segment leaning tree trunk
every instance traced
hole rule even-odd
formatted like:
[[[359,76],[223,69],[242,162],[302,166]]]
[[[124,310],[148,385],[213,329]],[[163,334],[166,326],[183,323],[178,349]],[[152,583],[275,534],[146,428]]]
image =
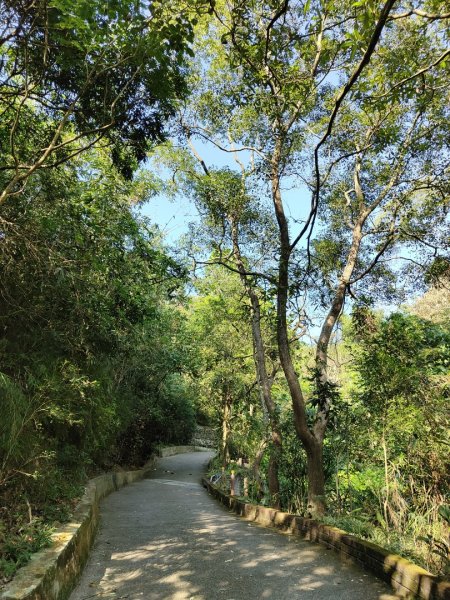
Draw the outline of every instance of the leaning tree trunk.
[[[279,140],[275,149],[272,162],[272,174],[271,178],[272,196],[279,232],[280,252],[278,268],[277,297],[277,338],[280,360],[289,389],[292,402],[295,430],[307,456],[308,506],[308,513],[314,517],[323,515],[326,509],[325,500],[325,482],[323,462],[323,436],[324,430],[317,435],[309,428],[306,411],[306,405],[299,379],[292,360],[288,335],[287,310],[289,283],[289,266],[291,250],[288,224],[283,206],[280,187],[279,168],[281,157],[281,140]]]
[[[287,219],[284,210],[280,187],[280,169],[283,140],[281,135],[277,140],[272,157],[271,185],[273,203],[279,230],[280,254],[278,268],[277,303],[277,337],[280,360],[290,392],[293,408],[295,429],[307,455],[308,501],[308,512],[313,516],[323,515],[326,509],[325,498],[325,483],[323,459],[323,446],[331,402],[328,375],[328,349],[332,333],[342,310],[347,290],[355,267],[361,244],[363,226],[368,216],[381,200],[377,200],[371,207],[366,207],[359,177],[360,161],[356,163],[354,175],[355,192],[361,205],[360,213],[352,231],[352,241],[344,268],[335,291],[330,309],[321,329],[315,358],[317,375],[316,383],[319,399],[319,405],[314,424],[311,428],[307,421],[305,401],[297,374],[291,357],[288,334],[287,313],[289,286],[289,266],[292,250]]]

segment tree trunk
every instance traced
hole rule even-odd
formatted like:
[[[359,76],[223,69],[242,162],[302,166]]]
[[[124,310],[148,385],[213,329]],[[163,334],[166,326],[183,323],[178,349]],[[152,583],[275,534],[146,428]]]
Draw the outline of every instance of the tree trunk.
[[[325,482],[323,460],[323,441],[319,440],[307,450],[308,497],[308,507],[307,505],[308,514],[312,517],[319,517],[324,515],[326,509],[325,494]]]
[[[223,390],[223,401],[222,424],[221,456],[222,458],[222,465],[225,469],[230,462],[229,445],[229,439],[230,429],[229,425],[231,416],[231,409],[232,401],[227,389]]]
[[[272,443],[270,447],[270,454],[268,472],[268,483],[272,506],[280,509],[280,495],[279,472],[282,450],[282,438],[278,421],[276,407],[271,394],[272,384],[267,372],[266,363],[265,346],[261,329],[261,314],[259,297],[248,277],[247,272],[240,251],[238,225],[235,221],[231,219],[231,226],[234,255],[240,276],[243,285],[251,304],[251,313],[252,333],[254,349],[254,357],[259,387],[263,404],[267,412],[271,429]]]
[[[279,468],[281,460],[282,446],[282,440],[277,427],[272,428],[272,444],[270,450],[270,454],[268,472],[268,479],[269,491],[271,498],[271,505],[277,509],[281,508],[280,495]]]
[[[277,303],[277,337],[280,360],[290,392],[292,403],[295,429],[298,437],[307,455],[308,509],[311,516],[319,516],[325,513],[325,499],[323,457],[323,436],[315,436],[308,426],[305,401],[299,379],[291,357],[288,333],[287,312],[289,281],[289,264],[291,253],[289,231],[288,225],[284,211],[280,188],[279,169],[281,152],[280,139],[273,156],[271,181],[272,187],[272,196],[279,229],[280,241],[280,254],[278,268]]]
[[[256,492],[257,500],[260,500],[262,496],[262,488],[260,472],[260,468],[262,459],[264,455],[265,450],[267,446],[267,441],[263,440],[260,445],[257,452],[253,463],[251,468],[253,475],[256,487]]]

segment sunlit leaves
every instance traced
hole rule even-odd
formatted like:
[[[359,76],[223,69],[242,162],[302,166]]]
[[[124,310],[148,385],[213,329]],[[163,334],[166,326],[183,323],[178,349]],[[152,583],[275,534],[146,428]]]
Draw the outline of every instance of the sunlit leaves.
[[[5,23],[6,40],[2,48],[2,68],[0,72],[0,108],[4,117],[4,130],[0,132],[3,158],[1,167],[5,182],[2,187],[2,200],[10,194],[16,193],[35,169],[62,163],[106,137],[116,166],[129,178],[152,144],[163,139],[165,122],[173,112],[177,101],[186,95],[185,74],[186,58],[190,51],[196,12],[205,3],[199,2],[190,7],[171,4],[170,11],[165,3],[155,2],[149,7],[146,3],[85,1],[43,0],[23,6],[13,0],[9,0],[2,5],[1,14]],[[46,123],[47,135],[43,135],[33,123],[37,121]],[[34,143],[24,141],[30,130],[36,135]]]

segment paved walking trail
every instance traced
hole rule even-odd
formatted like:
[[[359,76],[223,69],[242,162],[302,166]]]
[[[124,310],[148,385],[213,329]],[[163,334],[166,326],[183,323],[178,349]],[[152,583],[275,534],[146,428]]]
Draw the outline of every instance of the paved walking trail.
[[[71,596],[70,600],[284,600],[385,600],[391,596],[388,587],[371,575],[341,562],[335,554],[318,545],[247,522],[231,513],[206,493],[199,482],[211,454],[207,453],[189,453],[161,459],[149,478],[126,487],[106,498],[101,505],[102,523],[91,555],[79,585]]]

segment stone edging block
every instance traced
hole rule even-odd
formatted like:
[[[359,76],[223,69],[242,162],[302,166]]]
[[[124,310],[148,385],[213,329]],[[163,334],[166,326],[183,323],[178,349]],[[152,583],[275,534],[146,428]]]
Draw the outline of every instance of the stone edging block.
[[[424,600],[450,600],[450,582],[438,578],[417,565],[374,544],[347,533],[343,530],[324,524],[314,520],[282,512],[275,509],[249,503],[234,496],[227,495],[209,481],[203,477],[203,484],[210,494],[219,500],[223,504],[247,520],[253,521],[265,526],[273,526],[285,532],[298,535],[310,541],[320,543],[338,553],[342,558],[349,559],[367,569],[391,585],[398,597],[406,599],[417,598]]]
[[[157,457],[152,457],[141,470],[107,473],[90,480],[85,487],[85,493],[74,512],[71,522],[64,525],[52,534],[52,545],[39,551],[31,557],[30,562],[19,570],[13,580],[0,590],[0,600],[64,600],[69,597],[86,562],[99,524],[99,503],[104,497],[126,485],[142,479],[146,473],[154,468]],[[191,446],[160,448],[159,456],[166,456],[198,450]]]

